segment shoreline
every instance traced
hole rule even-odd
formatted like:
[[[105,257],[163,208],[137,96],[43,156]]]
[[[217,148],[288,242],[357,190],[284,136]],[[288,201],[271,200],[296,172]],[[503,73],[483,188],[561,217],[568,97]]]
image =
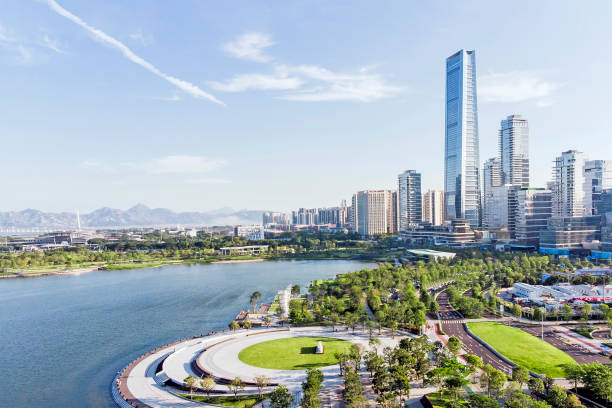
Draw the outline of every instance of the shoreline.
[[[266,259],[259,258],[258,259],[238,260],[222,260],[210,262],[212,264],[238,264],[245,263],[264,262],[265,260]]]
[[[78,275],[92,272],[101,270],[107,265],[97,265],[84,268],[72,269],[68,269],[53,271],[31,272],[33,273],[21,272],[22,273],[17,272],[4,275],[0,275],[0,279],[15,278],[30,278],[47,276],[60,275]]]

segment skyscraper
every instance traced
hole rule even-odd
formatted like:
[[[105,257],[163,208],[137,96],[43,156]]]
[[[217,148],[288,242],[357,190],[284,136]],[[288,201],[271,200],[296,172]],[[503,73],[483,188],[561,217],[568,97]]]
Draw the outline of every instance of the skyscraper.
[[[499,131],[499,156],[501,161],[502,179],[502,184],[509,184],[521,187],[529,187],[529,134],[528,121],[519,115],[510,115],[506,119],[501,121],[501,127]]]
[[[419,224],[422,220],[422,206],[421,183],[421,174],[416,172],[415,170],[408,170],[398,176],[399,206],[399,230],[405,230],[411,225]]]
[[[541,188],[522,188],[514,187],[509,190],[509,227],[510,237],[520,244],[524,245],[537,246],[539,242],[539,237],[540,231],[546,230],[548,221],[551,217],[552,213],[551,200],[551,191]]]
[[[442,225],[444,220],[444,192],[441,190],[428,190],[423,196],[423,221],[428,222],[435,226]]]
[[[585,200],[587,212],[591,212],[593,214],[598,214],[597,210],[598,202],[601,196],[604,191],[612,189],[612,160],[590,160],[585,163],[585,167],[586,195]]]
[[[587,186],[585,174],[586,154],[575,150],[570,150],[565,152],[560,156],[555,159],[553,170],[552,195],[552,210],[553,216],[560,217],[578,217],[590,214],[590,210],[586,209],[591,200],[587,195],[587,190],[590,197],[591,192]]]
[[[445,215],[446,219],[464,218],[468,219],[472,227],[480,225],[481,211],[480,182],[479,175],[479,148],[475,60],[475,51],[460,50],[446,59],[445,131]]]
[[[483,203],[482,201],[483,208],[482,225],[487,228],[492,226],[492,212],[495,211],[492,207],[495,205],[494,200],[494,189],[502,186],[502,176],[501,163],[498,157],[490,158],[484,163],[483,170]]]

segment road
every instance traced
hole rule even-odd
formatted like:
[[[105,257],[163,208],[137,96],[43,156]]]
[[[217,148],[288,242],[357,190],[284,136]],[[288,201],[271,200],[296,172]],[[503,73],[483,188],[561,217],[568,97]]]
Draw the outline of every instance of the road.
[[[464,320],[460,313],[455,310],[450,304],[445,291],[444,291],[436,298],[440,307],[439,312],[440,320],[443,331],[449,336],[454,336],[460,339],[463,345],[462,347],[465,352],[469,354],[475,354],[482,358],[485,364],[489,364],[507,374],[511,374],[511,366],[505,362],[488,349],[473,338],[467,333],[463,325]]]

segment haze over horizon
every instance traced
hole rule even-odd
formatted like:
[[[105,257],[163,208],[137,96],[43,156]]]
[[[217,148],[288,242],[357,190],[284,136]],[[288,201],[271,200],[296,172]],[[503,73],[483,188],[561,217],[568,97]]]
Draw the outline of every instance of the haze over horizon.
[[[543,187],[551,177],[552,160],[564,150],[577,149],[586,152],[592,160],[612,157],[609,128],[605,124],[609,109],[604,97],[612,88],[612,56],[609,51],[611,3],[603,0],[585,3],[533,2],[492,3],[481,1],[455,3],[436,1],[415,5],[394,1],[385,9],[371,2],[238,3],[213,5],[199,0],[188,3],[54,0],[35,1],[6,0],[0,20],[0,84],[6,97],[1,100],[3,145],[1,211],[17,211],[29,208],[56,212],[80,210],[82,214],[101,207],[127,209],[138,203],[179,211],[208,211],[221,208],[288,211],[300,207],[334,206],[361,189],[397,188],[397,174],[412,168],[423,174],[423,189],[442,188],[443,178],[445,58],[460,49],[475,49],[481,162],[497,154],[497,132],[502,118],[518,113],[530,121],[531,186]]]

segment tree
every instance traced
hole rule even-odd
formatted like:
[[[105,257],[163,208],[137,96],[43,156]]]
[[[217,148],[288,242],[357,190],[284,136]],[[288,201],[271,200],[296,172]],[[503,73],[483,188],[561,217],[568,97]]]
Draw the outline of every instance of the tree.
[[[521,318],[522,314],[522,311],[521,306],[515,303],[512,308],[512,314],[517,318]]]
[[[450,392],[456,402],[459,398],[459,392],[463,386],[467,385],[467,380],[459,375],[452,375],[444,379],[444,388]]]
[[[592,306],[588,303],[585,302],[581,309],[582,317],[582,318],[585,322],[588,321],[591,315],[592,311]]]
[[[535,378],[530,378],[528,381],[528,387],[531,393],[536,395],[541,394],[544,390],[544,384],[541,378],[537,377],[533,377]]]
[[[563,367],[566,374],[566,378],[574,382],[574,391],[577,393],[578,384],[582,379],[585,373],[583,369],[580,365],[576,364],[565,364]]]
[[[566,404],[568,408],[579,408],[584,406],[581,403],[579,398],[574,394],[567,394],[567,397]]]
[[[245,386],[243,382],[240,377],[235,377],[227,386],[230,391],[234,393],[236,399],[237,393],[243,390]]]
[[[250,302],[253,308],[253,313],[256,313],[257,311],[257,303],[260,297],[261,297],[261,293],[258,291],[256,291],[252,293],[250,297]]]
[[[235,331],[239,328],[239,325],[235,320],[231,322],[230,321],[229,326],[228,324],[230,330]]]
[[[209,377],[208,377],[201,380],[199,385],[202,390],[208,394],[206,395],[210,397],[210,392],[215,388],[216,384],[213,378]]]
[[[455,355],[457,355],[458,354],[460,350],[462,345],[461,340],[454,336],[451,336],[448,341],[447,346],[450,351]]]
[[[521,389],[523,388],[523,385],[527,383],[530,377],[530,375],[529,370],[521,366],[517,366],[512,368],[512,380],[518,383]]]
[[[398,394],[401,406],[402,404],[402,398],[404,395],[407,399],[409,397],[410,389],[411,389],[410,382],[407,371],[405,367],[400,365],[397,365],[390,368],[392,383],[392,389]]]
[[[490,398],[492,392],[497,393],[502,389],[506,382],[506,375],[502,372],[496,369],[488,364],[483,367],[483,372],[481,376],[481,385],[487,388],[487,394]]]
[[[563,315],[565,320],[567,321],[571,320],[573,316],[573,312],[572,308],[568,305],[567,304],[563,306]]]
[[[301,291],[300,285],[296,285],[298,284],[291,286],[291,295],[295,297],[299,296]]]
[[[483,365],[483,361],[479,356],[471,354],[465,356],[467,371],[468,375],[472,375],[476,373],[477,369],[482,368],[484,364]]]
[[[264,388],[267,387],[270,381],[269,377],[268,377],[264,375],[259,375],[254,378],[254,379],[259,391],[259,396],[261,397],[263,393]]]
[[[248,330],[248,329],[252,328],[252,323],[248,317],[243,321],[243,328]]]
[[[293,402],[294,399],[292,395],[285,386],[280,385],[270,394],[271,408],[289,408]]]
[[[612,366],[607,365],[603,365],[599,363],[595,363],[591,364],[585,364],[581,366],[584,371],[584,374],[582,378],[582,382],[585,388],[594,395],[603,400],[608,402],[612,401]]]
[[[544,320],[544,312],[543,308],[535,308],[533,312],[533,320],[540,321]]]
[[[270,317],[266,316],[264,319],[264,324],[269,328],[271,324],[272,320]]]
[[[560,407],[562,408],[566,406],[567,397],[567,393],[558,385],[554,385],[548,393],[546,397],[547,402],[556,407]]]
[[[485,395],[481,394],[477,394],[473,393],[468,396],[469,408],[499,408],[499,403],[494,399]]]
[[[198,378],[190,375],[183,380],[184,384],[185,387],[189,389],[190,397],[191,399],[192,397],[193,391],[197,386]]]

